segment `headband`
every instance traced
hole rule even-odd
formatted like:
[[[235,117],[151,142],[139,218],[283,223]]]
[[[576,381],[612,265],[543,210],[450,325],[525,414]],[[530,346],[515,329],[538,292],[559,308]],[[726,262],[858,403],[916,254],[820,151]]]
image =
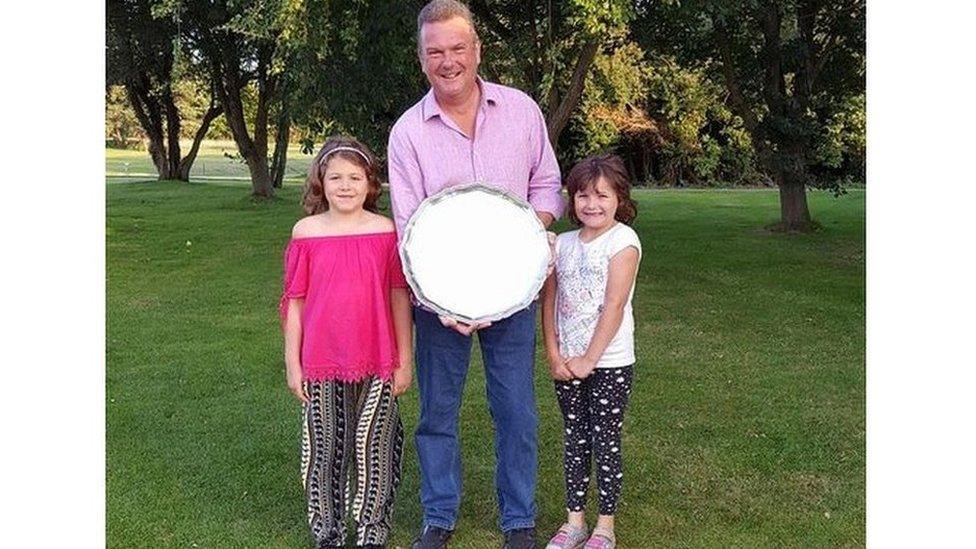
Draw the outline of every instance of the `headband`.
[[[371,162],[365,153],[356,148],[347,146],[339,146],[330,150],[322,156],[320,161],[320,165],[325,165],[326,161],[330,155],[336,152],[343,151],[353,152],[359,155],[364,159],[367,164],[371,166]]]

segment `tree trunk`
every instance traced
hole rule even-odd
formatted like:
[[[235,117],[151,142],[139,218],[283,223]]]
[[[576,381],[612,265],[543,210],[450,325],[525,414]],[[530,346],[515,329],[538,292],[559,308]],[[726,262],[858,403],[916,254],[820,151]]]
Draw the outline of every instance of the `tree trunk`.
[[[277,122],[275,145],[272,158],[271,175],[274,188],[281,188],[285,172],[290,129],[290,118],[283,104]]]
[[[240,71],[241,60],[236,45],[231,42],[221,46],[217,54],[222,62],[214,64],[213,77],[217,85],[216,89],[220,103],[224,109],[224,115],[239,152],[247,164],[252,185],[252,197],[270,198],[275,195],[273,184],[268,165],[267,150],[267,119],[269,90],[266,82],[258,81],[258,100],[253,137],[249,134],[240,90],[248,83]],[[262,76],[267,74],[265,61],[261,58],[258,69]]]
[[[255,126],[253,146],[247,149],[245,160],[248,166],[252,183],[252,196],[266,198],[270,198],[275,195],[274,186],[269,167],[267,153],[267,126]]]
[[[180,180],[185,181],[189,181],[189,173],[197,155],[202,141],[205,137],[213,120],[219,116],[222,112],[222,108],[214,104],[213,99],[211,99],[211,105],[201,122],[201,125],[196,133],[190,150],[186,156],[180,161],[179,170]]]
[[[796,183],[796,179],[785,174],[776,175],[776,180],[779,190],[781,210],[781,222],[774,228],[789,232],[810,232],[814,227],[809,212],[806,195],[806,186],[802,183]]]
[[[803,147],[799,146],[780,130],[768,131],[767,125],[761,124],[743,94],[733,61],[730,31],[717,22],[713,31],[732,110],[743,119],[744,125],[751,136],[760,164],[773,178],[779,189],[781,213],[781,221],[773,226],[774,230],[793,232],[809,232],[816,226],[811,219],[806,198],[806,177],[802,151]],[[764,119],[789,119],[788,98],[783,70],[783,57],[781,31],[782,15],[780,6],[772,5],[758,16],[763,39],[759,59],[763,71],[762,96],[767,110]],[[795,83],[796,93],[805,94],[812,86],[812,76],[803,73]],[[801,21],[801,34],[811,34],[810,21]],[[800,55],[809,55],[810,51],[800,51]],[[800,62],[809,65],[805,58]]]
[[[149,142],[148,145],[148,150],[157,172],[157,179],[161,181],[170,179],[171,175],[168,170],[167,156],[164,142],[162,136],[154,132],[148,135]]]
[[[270,174],[272,182],[274,188],[281,188],[286,168],[287,152],[290,134],[291,115],[286,95],[286,89],[288,81],[285,75],[273,78],[273,95],[278,104],[278,111],[275,123],[275,139]]]
[[[275,194],[273,182],[268,166],[267,158],[259,155],[254,155],[245,159],[248,166],[252,184],[252,196],[264,198],[272,198]]]
[[[178,110],[172,95],[167,88],[160,96],[151,91],[149,75],[142,74],[127,81],[125,87],[129,101],[148,139],[148,151],[156,169],[158,180],[178,180],[187,181],[189,168],[184,172],[180,156],[179,134],[181,123]],[[197,153],[194,149],[193,156]]]
[[[125,82],[125,87],[128,98],[135,114],[147,136],[148,142],[148,151],[158,174],[158,180],[164,180],[169,179],[171,175],[168,170],[167,154],[160,110],[154,98],[149,95],[146,83],[149,79],[144,75],[139,75],[139,78],[133,78]]]
[[[239,152],[247,164],[252,184],[252,196],[269,198],[274,196],[274,190],[268,166],[266,142],[267,127],[255,126],[255,139],[248,134],[240,93],[240,88],[236,84],[236,80],[232,79],[222,83],[221,102],[225,108],[225,115]],[[263,143],[265,145],[263,149],[258,146]]]
[[[162,94],[163,109],[165,113],[167,142],[166,167],[167,175],[166,179],[178,179],[184,181],[188,180],[181,177],[180,163],[181,153],[179,140],[180,128],[180,116],[168,83]]]
[[[547,124],[550,142],[555,150],[560,135],[567,124],[581,97],[583,90],[586,76],[593,62],[599,46],[598,39],[592,38],[582,48],[568,87],[554,111],[548,112]],[[555,89],[551,89],[549,93],[555,95]]]
[[[649,147],[645,146],[640,147],[644,179],[645,185],[650,186],[650,185],[654,179],[653,168],[654,170],[654,157]]]

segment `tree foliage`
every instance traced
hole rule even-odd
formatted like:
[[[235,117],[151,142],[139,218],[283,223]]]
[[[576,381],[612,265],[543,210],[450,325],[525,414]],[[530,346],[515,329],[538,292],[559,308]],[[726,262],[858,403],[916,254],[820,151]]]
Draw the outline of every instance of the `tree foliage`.
[[[664,185],[775,184],[780,188],[782,228],[801,231],[813,226],[805,199],[808,186],[842,192],[845,184],[863,180],[865,151],[864,40],[864,0],[748,0],[732,3],[719,0],[565,0],[469,0],[483,44],[482,72],[487,79],[523,89],[539,102],[564,168],[583,155],[612,149],[624,157],[637,181]],[[299,139],[308,151],[329,133],[353,133],[382,155],[391,124],[428,89],[416,55],[416,16],[425,0],[351,0],[346,2],[283,0],[109,0],[109,83],[125,83],[133,114],[141,123],[156,165],[172,165],[173,143],[204,131],[233,138],[250,172],[254,195],[270,196],[283,177],[288,139]],[[120,139],[132,126],[108,88],[107,134]],[[225,114],[207,120],[215,108]]]
[[[757,178],[751,169],[752,149],[748,136],[723,102],[723,90],[704,76],[703,71],[684,68],[667,56],[650,57],[635,43],[627,42],[612,51],[597,56],[592,73],[587,81],[581,106],[572,124],[568,157],[575,158],[611,149],[616,150],[628,163],[635,180],[666,185],[737,183]]]
[[[308,15],[314,34],[298,52],[298,64],[301,68],[295,75],[296,82],[292,99],[298,122],[303,128],[302,144],[308,150],[331,133],[352,133],[380,155],[384,153],[389,130],[398,117],[426,91],[426,81],[420,70],[415,41],[416,16],[424,2],[406,2],[395,0],[377,0],[369,2],[353,2],[338,4],[334,13],[313,13]],[[331,20],[342,21],[341,25],[331,25]]]
[[[525,90],[540,104],[545,115],[550,139],[558,150],[560,138],[580,102],[587,76],[598,53],[625,35],[628,22],[633,15],[632,2],[620,0],[568,0],[564,2],[553,2],[546,0],[471,0],[470,6],[481,26],[481,37],[485,54],[484,70],[490,78]]]
[[[108,85],[106,89],[105,133],[106,145],[115,148],[139,148],[146,136],[132,109],[124,85]]]
[[[828,188],[840,192],[840,181],[823,169],[831,122],[835,125],[842,119],[838,113],[850,107],[850,98],[864,93],[864,24],[865,6],[863,0],[822,1],[818,0],[752,0],[731,3],[718,0],[673,1],[639,3],[635,34],[646,49],[674,55],[684,66],[702,66],[728,93],[728,104],[750,134],[761,167],[779,186],[781,198],[781,227],[788,230],[807,230],[813,226],[806,201],[806,186]],[[843,119],[855,123],[856,116]]]
[[[256,1],[162,0],[155,5],[156,13],[168,16],[179,22],[180,49],[187,64],[194,73],[205,74],[213,87],[215,97],[223,110],[226,123],[250,174],[253,196],[272,197],[283,176],[291,121],[285,98],[291,57],[284,30],[292,23],[291,15],[296,4],[289,1]],[[249,117],[244,99],[250,86],[256,91],[253,119]],[[275,136],[273,155],[269,158],[269,136]]]
[[[302,81],[295,98],[304,126],[308,127],[305,144],[329,131],[342,130],[353,131],[378,151],[384,148],[388,131],[399,115],[422,95],[427,87],[416,54],[416,16],[425,1],[379,0],[344,4],[334,16],[343,23],[314,42],[320,47],[303,49],[301,65],[305,68],[298,77]],[[469,5],[475,16],[483,46],[482,72],[491,80],[515,86],[526,91],[539,102],[546,116],[551,140],[558,146],[560,136],[579,102],[585,80],[598,50],[623,35],[632,12],[629,1],[575,0],[564,2],[497,0],[472,0]],[[331,29],[324,20],[317,29]]]
[[[171,20],[154,13],[149,0],[109,0],[107,4],[106,47],[106,85],[123,85],[134,113],[148,139],[150,155],[161,179],[188,180],[190,170],[209,125],[221,113],[221,107],[215,103],[212,96],[208,107],[202,116],[190,150],[187,155],[182,157],[179,142],[182,128],[181,115],[176,103],[175,83],[181,81],[180,66],[174,47],[178,37],[178,26]]]

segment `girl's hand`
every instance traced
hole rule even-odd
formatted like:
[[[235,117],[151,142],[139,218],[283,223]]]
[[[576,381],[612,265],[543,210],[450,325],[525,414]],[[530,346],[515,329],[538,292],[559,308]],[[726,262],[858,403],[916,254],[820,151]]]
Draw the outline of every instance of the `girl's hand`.
[[[300,365],[286,365],[286,379],[289,390],[304,404],[309,404],[309,398],[305,391],[305,388],[302,379],[301,369]]]
[[[596,367],[596,362],[587,358],[584,356],[568,358],[566,366],[576,378],[583,379],[589,376]]]
[[[401,365],[393,371],[392,380],[392,393],[395,398],[405,393],[411,385],[412,381],[412,361],[401,362]]]
[[[561,354],[555,354],[548,357],[549,367],[551,376],[554,380],[565,381],[569,381],[573,378],[573,374],[566,366],[567,359],[565,359]]]

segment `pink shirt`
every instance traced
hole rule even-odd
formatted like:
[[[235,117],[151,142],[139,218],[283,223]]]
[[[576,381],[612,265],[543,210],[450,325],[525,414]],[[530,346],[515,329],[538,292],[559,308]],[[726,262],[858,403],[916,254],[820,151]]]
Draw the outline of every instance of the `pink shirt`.
[[[472,141],[463,133],[450,117],[442,112],[431,90],[416,104],[405,112],[392,128],[388,145],[389,182],[394,218],[398,232],[402,234],[407,222],[424,198],[450,186],[480,181],[503,189],[528,201],[535,210],[551,213],[557,219],[562,215],[565,205],[561,193],[560,171],[548,137],[544,119],[538,105],[524,92],[478,79],[482,92],[476,123],[475,137]]]
[[[396,232],[353,235],[293,238],[284,252],[284,289],[280,304],[280,312],[284,320],[289,299],[303,297],[301,361],[304,380],[329,380],[356,381],[372,375],[388,380],[399,363],[391,310],[391,288],[407,288],[397,249]]]

